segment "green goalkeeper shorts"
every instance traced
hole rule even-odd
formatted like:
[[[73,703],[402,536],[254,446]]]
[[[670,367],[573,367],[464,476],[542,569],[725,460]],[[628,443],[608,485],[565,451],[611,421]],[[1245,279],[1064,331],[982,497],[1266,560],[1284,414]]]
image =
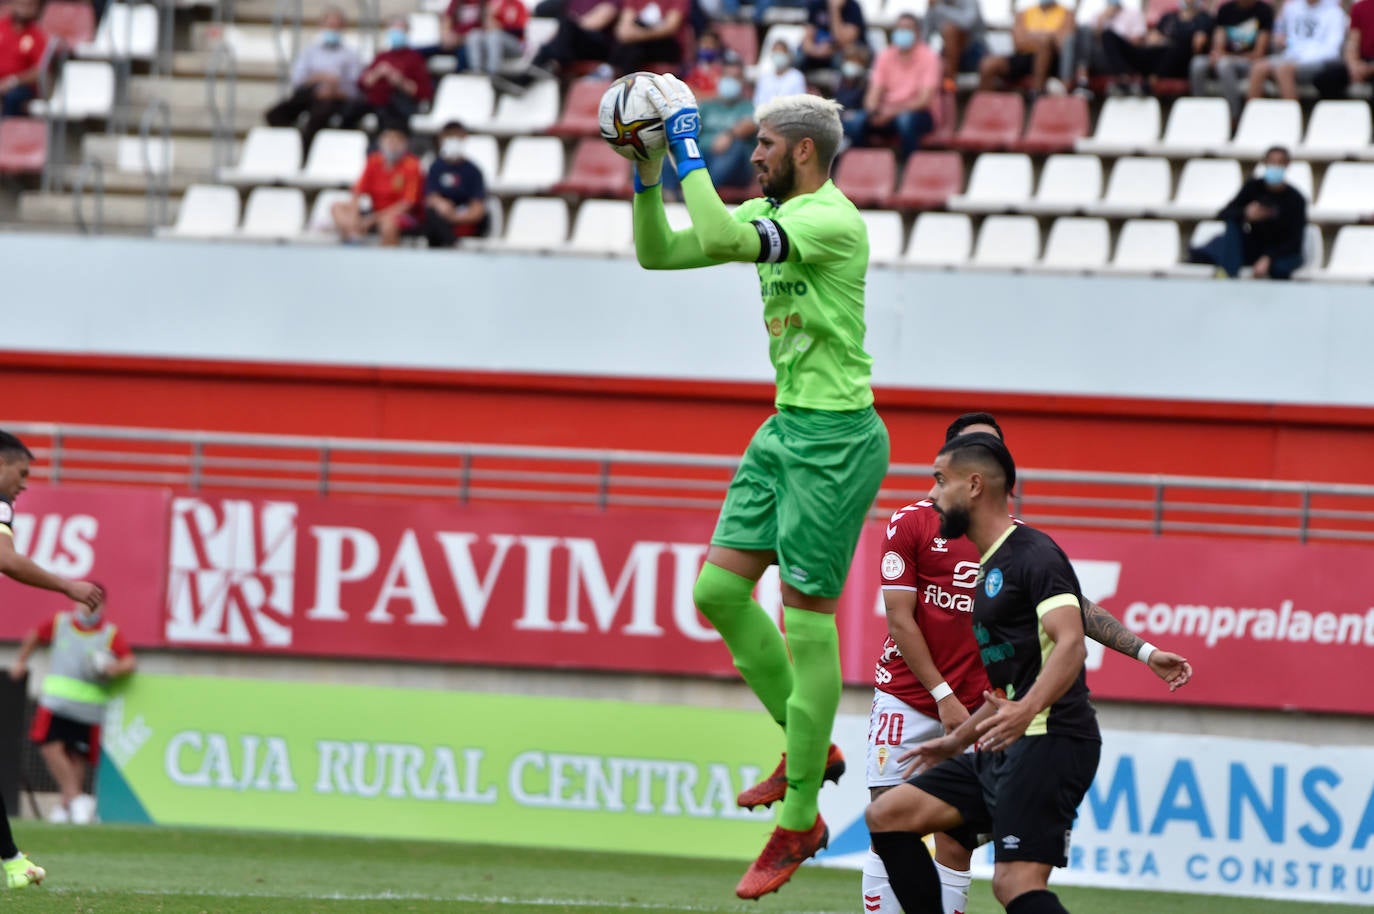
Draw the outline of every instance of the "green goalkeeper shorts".
[[[806,595],[837,598],[842,591],[862,527],[886,473],[889,459],[889,440],[885,426],[873,407],[847,412],[786,408],[775,413],[757,430],[730,484],[711,543],[739,550],[774,550],[782,580]]]

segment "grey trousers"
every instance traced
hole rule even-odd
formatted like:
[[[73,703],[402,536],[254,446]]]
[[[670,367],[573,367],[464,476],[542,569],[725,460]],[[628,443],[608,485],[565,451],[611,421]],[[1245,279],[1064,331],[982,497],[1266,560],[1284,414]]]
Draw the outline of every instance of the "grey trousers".
[[[1216,64],[1215,75],[1221,87],[1221,93],[1229,103],[1234,121],[1240,117],[1248,90],[1248,80],[1251,68],[1251,61],[1247,58],[1224,56]],[[1197,55],[1192,60],[1190,66],[1190,90],[1192,95],[1199,96],[1205,95],[1207,81],[1212,69],[1208,55]]]

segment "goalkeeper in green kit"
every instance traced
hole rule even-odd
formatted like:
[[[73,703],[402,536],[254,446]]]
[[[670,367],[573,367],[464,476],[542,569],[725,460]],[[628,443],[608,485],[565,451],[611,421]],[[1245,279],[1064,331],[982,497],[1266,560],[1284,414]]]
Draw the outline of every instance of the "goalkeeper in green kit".
[[[866,227],[855,207],[827,178],[842,137],[839,104],[813,96],[783,96],[757,109],[758,145],[752,155],[764,195],[729,212],[715,191],[698,148],[699,112],[691,90],[673,76],[659,76],[647,94],[662,119],[693,227],[676,233],[667,225],[660,183],[663,158],[635,165],[634,232],[638,261],[648,269],[687,269],[729,262],[757,262],[763,303],[763,321],[776,374],[776,412],[756,432],[729,487],[694,596],[697,607],[722,636],[741,675],[785,733],[786,752],[774,775],[741,793],[737,802],[745,808],[783,800],[779,826],[735,890],[741,898],[756,898],[780,888],[803,862],[825,846],[829,835],[816,805],[821,784],[843,774],[845,760],[829,740],[842,689],[835,613],[860,531],[888,467],[889,443],[886,429],[872,406],[871,358],[864,350],[864,294],[869,252]],[[774,562],[780,570],[786,640],[751,594],[759,577]]]

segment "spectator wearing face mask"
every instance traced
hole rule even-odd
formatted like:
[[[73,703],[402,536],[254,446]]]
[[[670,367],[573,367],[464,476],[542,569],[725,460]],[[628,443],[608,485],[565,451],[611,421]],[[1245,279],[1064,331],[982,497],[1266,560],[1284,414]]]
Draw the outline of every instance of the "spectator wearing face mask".
[[[381,125],[408,124],[410,116],[416,113],[421,103],[429,101],[433,95],[433,86],[425,59],[422,54],[408,45],[408,24],[405,17],[397,17],[389,21],[383,39],[383,49],[360,75],[359,84],[363,94],[363,106],[351,119],[355,125],[361,115],[369,112],[376,115]]]
[[[795,94],[802,94],[806,92],[805,76],[793,65],[793,51],[785,41],[777,40],[769,50],[767,57],[760,61],[757,69],[753,102],[756,109],[776,97]]]
[[[756,127],[753,117],[754,106],[745,92],[744,69],[738,58],[733,58],[723,65],[716,97],[700,102],[701,129],[700,142],[708,172],[714,184],[719,187],[748,187],[755,183],[755,171],[750,159],[753,150]]]
[[[314,136],[320,129],[341,123],[358,95],[358,83],[362,70],[362,62],[357,52],[343,44],[344,15],[337,7],[325,9],[320,21],[320,31],[316,40],[302,50],[292,66],[292,94],[266,112],[266,122],[273,127],[300,126],[304,145],[307,151]]]
[[[26,113],[29,102],[35,98],[49,37],[38,23],[40,0],[13,0],[6,15],[0,15],[0,116],[21,116]]]
[[[930,5],[925,24],[927,35],[940,35],[942,39],[941,57],[945,91],[955,92],[957,75],[962,72],[977,72],[986,52],[985,36],[986,30],[978,0],[938,0]]]
[[[688,71],[685,81],[699,99],[713,96],[717,90],[717,84],[723,70],[725,55],[720,37],[715,31],[707,30],[698,35],[696,56]]]
[[[800,48],[800,68],[804,71],[835,68],[844,53],[853,46],[866,44],[864,14],[858,0],[807,0],[807,22]]]
[[[428,171],[423,190],[424,215],[421,224],[413,232],[426,238],[430,248],[451,247],[461,238],[485,235],[487,229],[486,192],[484,177],[479,168],[465,157],[465,146],[468,136],[465,126],[458,122],[450,122],[443,127],[437,139],[437,154]]]
[[[1268,58],[1256,61],[1251,70],[1248,91],[1249,99],[1264,97],[1267,78],[1272,76],[1277,85],[1279,98],[1298,99],[1298,81],[1309,85],[1326,70],[1339,64],[1347,32],[1347,15],[1339,4],[1328,0],[1288,0],[1282,8],[1274,27],[1274,46],[1277,52]]]
[[[862,116],[851,120],[849,139],[856,145],[865,145],[876,135],[897,135],[900,141],[900,154],[903,160],[918,148],[923,137],[936,127],[937,96],[942,84],[940,60],[933,50],[920,40],[918,22],[912,14],[903,14],[898,19],[891,37],[891,44],[879,54],[874,64],[863,103]]]
[[[1228,277],[1236,278],[1243,266],[1253,265],[1255,278],[1288,279],[1303,265],[1303,246],[1307,223],[1306,202],[1301,193],[1286,182],[1286,169],[1291,159],[1285,147],[1272,147],[1265,155],[1262,176],[1247,181],[1233,200],[1222,209],[1217,217],[1225,223],[1224,233],[1201,247],[1190,250],[1191,262],[1214,264]]]
[[[368,157],[363,172],[354,186],[350,200],[334,204],[331,210],[335,225],[344,243],[353,243],[365,235],[378,232],[383,246],[395,246],[404,232],[416,228],[415,210],[420,202],[423,180],[418,158],[408,151],[408,134],[404,127],[394,124],[382,130],[376,151]]]

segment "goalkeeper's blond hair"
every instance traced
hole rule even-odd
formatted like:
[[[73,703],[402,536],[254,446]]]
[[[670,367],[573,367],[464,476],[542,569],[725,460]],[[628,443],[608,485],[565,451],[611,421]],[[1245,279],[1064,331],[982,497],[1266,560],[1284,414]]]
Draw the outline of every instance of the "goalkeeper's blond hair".
[[[838,151],[844,133],[840,116],[843,106],[836,101],[809,94],[778,96],[759,107],[755,113],[755,120],[760,126],[767,125],[786,138],[789,148],[803,138],[810,138],[814,143],[819,161],[827,173]]]

